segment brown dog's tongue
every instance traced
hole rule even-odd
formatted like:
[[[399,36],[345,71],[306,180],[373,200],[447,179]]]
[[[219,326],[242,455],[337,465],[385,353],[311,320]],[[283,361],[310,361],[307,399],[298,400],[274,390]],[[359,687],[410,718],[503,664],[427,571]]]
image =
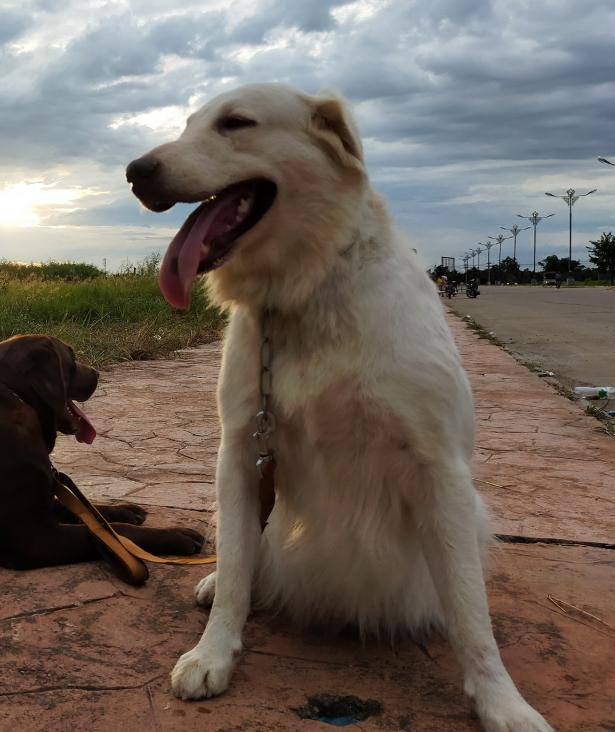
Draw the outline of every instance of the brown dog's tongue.
[[[96,437],[96,430],[86,414],[71,401],[70,403],[71,409],[75,415],[79,417],[79,425],[78,430],[75,436],[78,442],[83,442],[91,445]]]

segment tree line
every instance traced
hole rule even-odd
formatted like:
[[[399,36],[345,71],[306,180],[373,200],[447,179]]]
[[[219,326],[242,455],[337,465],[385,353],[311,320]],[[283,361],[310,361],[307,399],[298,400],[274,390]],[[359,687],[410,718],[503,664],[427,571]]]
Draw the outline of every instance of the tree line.
[[[587,247],[589,260],[593,267],[586,267],[578,260],[572,259],[568,268],[568,257],[561,258],[554,254],[545,257],[539,264],[545,272],[559,273],[564,280],[570,271],[571,276],[577,281],[594,280],[608,280],[611,285],[615,284],[615,234],[603,232],[599,240],[591,241]],[[491,265],[489,273],[487,268],[468,267],[468,277],[478,278],[481,283],[486,283],[489,279],[492,283],[499,282],[529,284],[535,276],[532,270],[527,268],[522,270],[517,260],[511,257],[506,257],[498,264]],[[444,274],[450,275],[446,267],[439,265],[432,270],[433,277],[438,277]],[[453,280],[465,278],[465,268],[463,272],[452,273]]]
[[[78,282],[108,276],[104,270],[92,264],[77,262],[63,262],[51,261],[44,263],[20,263],[2,259],[0,263],[0,279],[50,281]],[[161,260],[160,252],[152,252],[137,263],[126,260],[112,276],[155,276],[158,272]]]

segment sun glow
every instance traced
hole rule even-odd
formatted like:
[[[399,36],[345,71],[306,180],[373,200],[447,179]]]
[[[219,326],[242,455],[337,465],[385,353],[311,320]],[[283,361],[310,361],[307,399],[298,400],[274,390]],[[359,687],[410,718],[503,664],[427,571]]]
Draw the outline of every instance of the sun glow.
[[[52,184],[47,184],[40,182],[11,184],[0,189],[0,227],[15,227],[22,228],[39,226],[46,217],[59,212],[64,212],[75,208],[74,202],[81,198],[96,194],[89,189],[73,188],[59,188]]]

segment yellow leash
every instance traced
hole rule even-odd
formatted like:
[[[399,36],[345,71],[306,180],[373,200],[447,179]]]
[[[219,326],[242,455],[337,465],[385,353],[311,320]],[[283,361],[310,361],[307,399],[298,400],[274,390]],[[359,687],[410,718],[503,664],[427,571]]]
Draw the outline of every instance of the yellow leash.
[[[129,539],[117,533],[106,519],[90,502],[68,476],[52,468],[54,472],[54,492],[60,502],[83,522],[98,542],[103,554],[116,568],[122,579],[133,585],[141,584],[147,580],[149,573],[144,561],[161,564],[186,565],[198,565],[216,563],[217,556],[201,557],[161,558],[146,551]]]

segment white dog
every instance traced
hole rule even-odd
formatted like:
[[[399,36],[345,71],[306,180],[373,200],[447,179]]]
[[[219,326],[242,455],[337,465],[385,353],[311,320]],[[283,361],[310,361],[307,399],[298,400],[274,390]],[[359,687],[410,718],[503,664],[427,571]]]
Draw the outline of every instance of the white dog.
[[[222,430],[217,469],[218,531],[218,570],[196,586],[197,602],[213,605],[207,627],[198,645],[180,658],[172,674],[173,691],[184,700],[210,697],[226,690],[242,643],[242,631],[254,593],[260,603],[283,608],[300,621],[321,620],[358,625],[364,632],[444,627],[463,668],[466,693],[473,698],[486,731],[546,732],[552,728],[523,700],[502,663],[491,629],[481,559],[487,536],[485,512],[472,483],[473,411],[470,389],[435,290],[409,243],[394,229],[383,200],[369,187],[358,130],[341,100],[331,95],[311,97],[280,84],[252,85],[219,96],[190,117],[183,135],[131,163],[126,174],[141,202],[159,212],[179,201],[201,202],[170,245],[161,272],[162,291],[175,307],[187,307],[194,278],[204,271],[212,300],[230,310],[218,395]],[[276,461],[276,502],[265,532],[260,531],[255,416],[261,408],[262,367],[272,366],[270,409],[277,422],[268,442]],[[262,354],[263,326],[270,335],[270,356]]]

